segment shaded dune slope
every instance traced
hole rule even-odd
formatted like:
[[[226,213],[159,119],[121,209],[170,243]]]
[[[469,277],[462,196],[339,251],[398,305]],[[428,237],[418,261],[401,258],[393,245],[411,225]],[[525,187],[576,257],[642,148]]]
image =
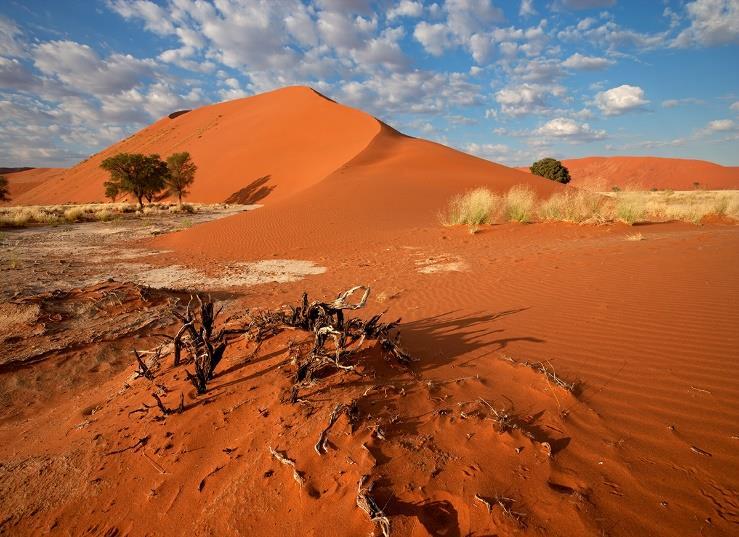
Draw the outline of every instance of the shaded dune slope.
[[[65,168],[29,168],[21,171],[1,173],[8,179],[9,189],[11,200],[8,204],[13,203],[14,205],[16,199],[30,190],[45,184],[49,182],[57,180],[62,177],[66,170]]]

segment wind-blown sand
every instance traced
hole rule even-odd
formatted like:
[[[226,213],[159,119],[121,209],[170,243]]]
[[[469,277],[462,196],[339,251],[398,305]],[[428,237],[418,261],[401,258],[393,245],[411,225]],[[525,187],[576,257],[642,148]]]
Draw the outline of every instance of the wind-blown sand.
[[[2,314],[27,330],[30,346],[68,325],[88,327],[95,337],[63,352],[51,352],[35,365],[0,364],[0,461],[0,527],[9,534],[68,533],[159,535],[186,532],[196,535],[368,535],[374,526],[356,505],[357,481],[367,473],[376,482],[373,494],[390,519],[394,536],[461,535],[732,535],[739,526],[739,379],[739,226],[672,223],[638,226],[644,241],[625,240],[637,229],[623,225],[510,224],[488,227],[473,236],[465,229],[440,227],[435,214],[453,194],[478,185],[501,191],[522,182],[544,196],[561,186],[425,141],[406,137],[370,118],[365,138],[342,157],[316,167],[310,176],[281,175],[263,208],[135,243],[161,254],[146,256],[147,265],[189,267],[207,274],[229,264],[301,259],[322,268],[298,281],[206,289],[227,305],[226,315],[296,302],[305,289],[311,298],[331,299],[354,284],[369,284],[373,291],[363,317],[387,310],[388,321],[401,316],[401,340],[417,361],[407,371],[384,359],[376,346],[361,354],[365,375],[332,375],[302,390],[303,403],[281,403],[291,384],[291,351],[302,337],[291,329],[259,345],[242,341],[229,348],[206,396],[199,396],[168,356],[153,382],[134,378],[129,348],[148,349],[160,342],[153,334],[177,330],[166,312],[169,301],[188,297],[111,282],[60,296],[17,297]],[[357,399],[362,422],[356,428],[342,416],[331,431],[325,455],[313,449],[335,403]],[[582,380],[582,388],[572,394],[524,363],[540,362],[566,381]],[[156,389],[171,408],[183,393],[186,412],[162,417],[151,395]],[[300,88],[254,98],[294,95],[318,106],[338,106]],[[270,447],[294,460],[304,486],[293,479],[293,470],[271,457]],[[514,429],[497,431],[492,410],[510,414]],[[114,325],[117,314],[129,320],[125,326]]]

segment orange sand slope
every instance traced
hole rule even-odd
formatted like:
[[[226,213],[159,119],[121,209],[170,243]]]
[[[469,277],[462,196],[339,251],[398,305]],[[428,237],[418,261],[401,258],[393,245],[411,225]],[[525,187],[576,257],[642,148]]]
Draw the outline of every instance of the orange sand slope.
[[[31,168],[20,171],[1,174],[7,178],[10,192],[10,196],[12,201],[26,192],[36,187],[44,184],[48,181],[57,180],[62,177],[66,169],[62,168]]]
[[[639,157],[619,156],[617,157],[590,157],[563,161],[564,165],[569,169],[574,187],[602,184],[607,189],[617,186],[621,188],[628,187],[686,190],[694,189],[696,181],[701,189],[739,189],[739,167],[728,167],[705,161],[685,159],[650,157]]]
[[[64,176],[17,198],[16,203],[55,203],[70,200],[85,202],[105,199],[103,184],[108,175],[98,167],[103,159],[119,152],[157,153],[164,157],[174,152],[189,151],[198,167],[198,174],[189,200],[199,202],[276,202],[315,185],[350,161],[358,161],[366,172],[368,158],[381,159],[406,179],[409,175],[393,164],[410,158],[423,164],[423,170],[432,172],[425,177],[414,174],[416,184],[434,189],[433,183],[441,179],[450,184],[459,179],[468,185],[484,180],[491,184],[540,183],[516,171],[422,141],[400,142],[401,136],[370,115],[333,102],[307,87],[289,87],[260,95],[208,106],[171,118],[165,117],[148,127],[70,169]],[[399,178],[398,174],[382,178],[391,184]]]

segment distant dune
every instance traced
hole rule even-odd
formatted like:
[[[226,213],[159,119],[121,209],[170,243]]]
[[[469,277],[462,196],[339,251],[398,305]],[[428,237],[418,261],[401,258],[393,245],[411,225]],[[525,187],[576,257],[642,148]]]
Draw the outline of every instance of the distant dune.
[[[275,203],[307,189],[326,179],[351,160],[366,173],[369,158],[387,161],[393,170],[415,177],[419,188],[437,188],[440,181],[450,186],[449,192],[482,181],[501,189],[518,182],[542,184],[514,170],[478,159],[429,142],[405,138],[370,115],[336,103],[307,87],[290,87],[259,95],[208,106],[181,114],[171,114],[71,168],[64,174],[38,188],[30,189],[16,199],[17,203],[55,203],[69,201],[87,202],[104,200],[103,183],[108,176],[99,166],[103,159],[119,152],[159,153],[163,158],[176,151],[189,151],[198,167],[198,175],[188,200],[202,202]],[[393,164],[409,158],[413,160],[405,164],[421,167],[415,170],[396,169]],[[431,176],[428,164],[435,163]],[[382,180],[393,181],[392,174]]]
[[[48,182],[60,179],[66,170],[65,168],[0,168],[0,174],[7,178],[10,192],[11,203],[17,203],[17,199],[22,197],[23,194]]]
[[[739,189],[739,167],[726,167],[708,161],[672,158],[615,156],[613,157],[589,157],[562,161],[569,170],[572,177],[572,185],[576,186],[605,188],[609,190],[615,186],[622,188],[634,187],[647,190],[651,188],[681,190],[690,190],[696,188],[695,182],[702,189]],[[528,171],[528,167],[521,167],[521,171]]]

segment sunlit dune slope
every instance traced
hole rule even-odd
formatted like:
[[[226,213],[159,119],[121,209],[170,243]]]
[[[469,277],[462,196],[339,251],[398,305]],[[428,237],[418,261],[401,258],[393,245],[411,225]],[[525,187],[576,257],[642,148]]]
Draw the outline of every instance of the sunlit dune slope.
[[[108,175],[99,166],[103,159],[120,152],[156,153],[164,157],[178,151],[188,151],[199,169],[189,199],[198,202],[242,202],[277,201],[314,184],[362,150],[379,130],[379,122],[367,114],[338,104],[305,87],[291,87],[260,95],[203,107],[177,116],[173,119],[167,116],[126,139],[74,166],[63,177],[49,182],[18,197],[17,203],[56,203],[68,201],[104,201],[104,182]]]

